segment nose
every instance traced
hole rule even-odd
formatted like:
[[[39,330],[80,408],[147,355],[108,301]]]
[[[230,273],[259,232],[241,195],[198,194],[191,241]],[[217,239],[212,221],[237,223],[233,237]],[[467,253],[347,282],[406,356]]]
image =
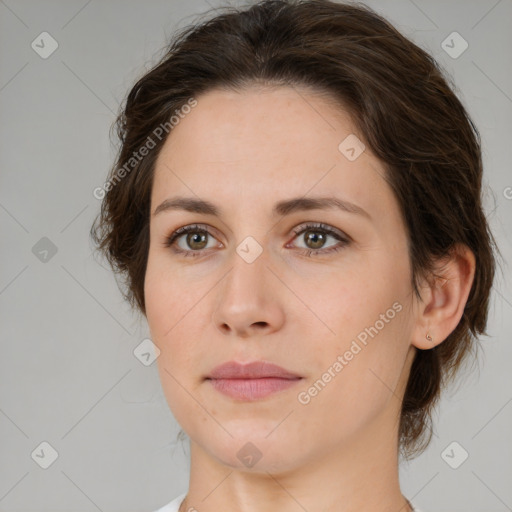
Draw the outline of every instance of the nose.
[[[236,253],[233,256],[233,265],[217,288],[216,305],[212,315],[212,320],[215,326],[222,334],[242,338],[247,338],[255,335],[259,337],[281,329],[285,319],[283,304],[285,288],[281,282],[276,276],[276,270],[269,268],[269,261],[264,252],[250,264]]]

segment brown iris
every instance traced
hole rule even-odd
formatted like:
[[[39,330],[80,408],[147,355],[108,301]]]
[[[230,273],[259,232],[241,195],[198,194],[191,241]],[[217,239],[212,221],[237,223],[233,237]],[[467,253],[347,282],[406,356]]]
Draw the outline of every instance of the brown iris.
[[[313,242],[314,245],[313,249],[317,249],[322,247],[325,242],[325,234],[318,232],[320,231],[313,230],[309,230],[304,233],[304,235],[306,238],[307,242]]]
[[[206,239],[209,234],[205,231],[195,231],[195,232],[187,234],[186,240],[188,245],[192,249],[196,250],[200,250],[204,248],[207,243]],[[199,244],[201,246],[194,246],[195,243]]]

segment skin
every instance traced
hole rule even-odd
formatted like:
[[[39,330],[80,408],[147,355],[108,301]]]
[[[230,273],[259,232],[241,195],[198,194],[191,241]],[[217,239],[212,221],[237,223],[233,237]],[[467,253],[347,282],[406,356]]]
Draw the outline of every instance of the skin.
[[[158,156],[151,200],[150,245],[145,285],[146,314],[152,338],[161,352],[157,362],[164,393],[171,411],[190,439],[191,465],[189,493],[180,510],[264,512],[272,511],[405,512],[409,510],[398,483],[398,425],[401,401],[415,352],[441,343],[459,323],[474,274],[474,256],[462,246],[455,256],[439,263],[443,281],[423,285],[421,302],[412,292],[406,230],[395,197],[383,177],[385,169],[368,148],[352,162],[337,147],[350,133],[358,135],[348,113],[311,89],[286,87],[264,88],[252,86],[242,91],[212,90],[198,97],[198,105],[175,126]],[[204,377],[220,363],[233,360],[245,362],[264,359],[299,374],[303,379],[290,388],[256,401],[239,401],[218,393]],[[402,308],[378,331],[346,365],[306,404],[299,402],[298,394],[308,390],[350,347],[364,329],[374,325],[397,302]],[[310,210],[274,217],[270,214],[275,201],[306,196],[335,196],[359,205],[371,218],[339,210]],[[152,214],[163,200],[179,195],[211,201],[222,210],[222,217],[175,210]],[[323,244],[309,242],[305,232],[297,235],[291,230],[308,222],[321,222],[350,237],[350,243],[336,252],[324,252],[340,242],[329,234]],[[199,254],[196,258],[179,255],[163,243],[179,227],[197,223],[211,231],[203,245],[184,235],[174,245]],[[236,248],[250,235],[264,251],[250,264],[237,253]],[[255,466],[247,467],[236,454],[249,441],[263,454]],[[323,252],[306,257],[305,251],[316,248]]]

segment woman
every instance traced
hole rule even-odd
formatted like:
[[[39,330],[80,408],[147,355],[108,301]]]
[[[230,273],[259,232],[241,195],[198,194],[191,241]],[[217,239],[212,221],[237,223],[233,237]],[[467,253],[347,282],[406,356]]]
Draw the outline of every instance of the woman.
[[[482,169],[479,135],[463,106],[447,84],[434,59],[367,7],[317,1],[263,1],[245,9],[233,9],[179,33],[161,62],[136,82],[116,123],[122,147],[105,187],[101,215],[90,232],[116,271],[126,278],[125,298],[145,316],[159,355],[157,362],[163,390],[172,413],[190,439],[191,466],[189,490],[158,511],[268,511],[407,512],[415,509],[401,492],[398,475],[399,457],[409,459],[425,450],[431,438],[431,413],[442,389],[454,376],[486,327],[489,297],[495,270],[494,243],[480,201]]]

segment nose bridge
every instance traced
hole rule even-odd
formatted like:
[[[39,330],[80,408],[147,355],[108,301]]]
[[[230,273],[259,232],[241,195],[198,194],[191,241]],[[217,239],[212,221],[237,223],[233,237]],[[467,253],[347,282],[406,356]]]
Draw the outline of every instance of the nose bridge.
[[[263,290],[268,286],[268,282],[270,251],[268,247],[264,247],[255,237],[249,236],[242,240],[235,248],[232,255],[231,262],[231,270],[227,277],[229,291],[244,295],[250,292],[250,296],[254,299],[261,299]]]
[[[271,251],[259,243],[255,238],[250,236],[243,239],[234,249],[230,257],[230,269],[224,280],[219,292],[212,318],[216,327],[223,332],[233,332],[245,337],[250,330],[256,328],[276,329],[283,321],[282,305],[276,292],[273,281],[275,277],[271,271]]]
[[[260,216],[259,221],[255,216],[255,210],[251,206],[249,198],[245,201],[242,192],[239,197],[241,201],[232,231],[234,238],[234,245],[233,252],[230,256],[230,261],[232,268],[230,274],[233,274],[230,279],[236,279],[235,274],[241,273],[242,279],[251,279],[260,272],[261,273],[267,271],[266,267],[270,262],[271,250],[270,245],[269,230],[264,216]]]

